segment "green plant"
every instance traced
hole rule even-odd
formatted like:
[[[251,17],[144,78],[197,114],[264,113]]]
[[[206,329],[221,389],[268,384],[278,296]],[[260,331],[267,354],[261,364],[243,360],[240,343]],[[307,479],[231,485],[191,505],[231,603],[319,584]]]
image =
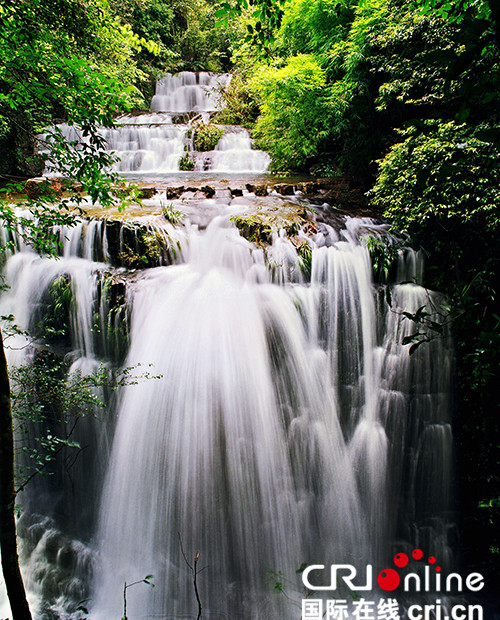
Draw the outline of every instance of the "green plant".
[[[397,261],[399,252],[403,248],[403,243],[399,242],[394,242],[390,237],[366,236],[363,240],[369,252],[373,271],[373,275],[376,281],[383,283],[388,283],[390,271],[396,261]]]
[[[498,128],[485,124],[473,127],[453,122],[426,121],[398,132],[405,140],[394,145],[384,159],[379,161],[379,174],[371,195],[372,201],[385,209],[385,214],[393,220],[399,229],[406,230],[413,226],[422,224],[431,219],[450,230],[457,221],[496,230],[500,221],[500,146]]]
[[[180,158],[179,163],[179,170],[184,171],[190,171],[194,170],[195,164],[195,163],[190,153],[186,153],[183,157]]]
[[[141,580],[136,581],[129,584],[128,585],[126,581],[124,584],[123,593],[123,615],[122,620],[128,620],[127,613],[127,591],[129,588],[139,584],[144,583],[154,588],[156,586],[150,581],[153,579],[153,575],[147,575]]]
[[[176,210],[173,203],[169,203],[165,205],[162,205],[162,214],[164,218],[172,224],[178,224],[182,222],[183,216],[182,211]]]
[[[269,152],[272,158],[273,170],[293,169],[297,170],[305,167],[311,157],[315,156],[323,140],[327,138],[331,122],[332,108],[327,87],[325,71],[314,56],[303,54],[289,59],[283,68],[272,67],[260,69],[253,80],[252,86],[261,98],[261,114],[256,123],[254,134],[259,147]]]
[[[214,150],[216,146],[223,134],[224,130],[211,123],[207,124],[201,123],[196,123],[194,130],[194,144],[196,151],[205,152]]]
[[[49,288],[47,301],[48,307],[43,319],[39,325],[39,332],[41,337],[48,342],[52,342],[65,339],[69,336],[70,324],[70,314],[72,305],[73,295],[71,284],[71,280],[68,276],[62,275],[53,281]]]

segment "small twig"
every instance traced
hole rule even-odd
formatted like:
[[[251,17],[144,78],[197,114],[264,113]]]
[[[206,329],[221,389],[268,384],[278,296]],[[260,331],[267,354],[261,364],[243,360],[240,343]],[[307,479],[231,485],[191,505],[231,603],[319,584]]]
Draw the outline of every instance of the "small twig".
[[[183,548],[182,538],[180,532],[178,532],[181,553],[186,564],[191,571],[193,579],[193,585],[197,603],[198,605],[198,611],[197,620],[202,620],[202,606],[201,599],[199,593],[197,581],[197,577],[201,572],[207,568],[207,565],[201,569],[196,568],[198,564],[200,553],[200,551],[197,551],[194,557],[193,564],[189,562]]]

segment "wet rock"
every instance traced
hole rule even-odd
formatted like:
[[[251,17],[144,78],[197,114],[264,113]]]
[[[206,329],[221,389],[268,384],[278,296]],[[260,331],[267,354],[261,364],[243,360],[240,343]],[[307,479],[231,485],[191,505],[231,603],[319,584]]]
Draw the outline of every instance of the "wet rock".
[[[298,191],[308,195],[313,194],[317,192],[319,188],[317,183],[313,182],[305,182],[301,183],[298,183],[296,187]]]
[[[60,195],[62,191],[61,178],[55,178],[49,179],[45,177],[34,177],[26,181],[24,185],[24,189],[28,197],[29,198],[34,200],[39,199],[42,195],[49,196]]]
[[[145,199],[149,199],[153,197],[157,192],[156,188],[152,187],[143,187],[145,188],[140,188],[138,194],[138,198],[142,200]]]
[[[185,190],[184,186],[179,186],[177,187],[167,187],[166,190],[166,198],[169,199],[179,199],[182,194]]]
[[[231,197],[239,197],[243,196],[243,190],[240,188],[230,188]]]
[[[246,184],[246,187],[249,192],[253,193],[257,196],[261,197],[263,196],[267,196],[268,191],[267,186],[268,185],[255,185],[248,183],[250,184]]]
[[[205,195],[207,199],[211,199],[215,194],[215,190],[213,187],[205,185],[207,186],[201,186],[201,193],[202,191]]]
[[[118,259],[118,255],[120,251],[120,234],[122,223],[116,220],[106,220],[105,226],[107,243],[108,247],[108,251],[112,264],[116,266],[120,264],[120,261]]]
[[[283,183],[279,184],[274,184],[273,189],[282,195],[285,195],[289,196],[294,195],[294,186],[290,184],[286,184]]]
[[[299,230],[305,226],[310,227],[314,225],[309,221],[309,214],[300,206],[294,203],[284,201],[278,197],[273,200],[269,199],[247,210],[244,214],[235,216],[231,218],[243,237],[256,244],[262,246],[272,243],[273,235],[278,233],[283,229],[289,238],[297,234]]]

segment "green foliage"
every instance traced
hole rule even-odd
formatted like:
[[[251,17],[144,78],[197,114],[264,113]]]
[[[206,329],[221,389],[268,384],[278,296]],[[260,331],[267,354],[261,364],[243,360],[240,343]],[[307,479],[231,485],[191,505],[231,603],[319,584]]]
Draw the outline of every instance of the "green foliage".
[[[326,81],[326,73],[311,55],[302,55],[290,58],[283,68],[266,68],[259,71],[254,79],[253,86],[261,99],[261,114],[255,126],[255,135],[259,147],[270,152],[273,160],[272,166],[275,170],[291,168],[298,169],[304,167],[309,158],[316,154],[323,140],[327,137],[332,114],[332,102],[325,91]]]
[[[336,43],[345,39],[348,32],[348,27],[354,16],[354,6],[341,0],[296,0],[287,2],[276,45],[278,51],[294,55],[305,53],[321,54],[329,50]]]
[[[298,248],[299,263],[302,274],[307,277],[310,277],[311,273],[312,265],[312,250],[309,244],[305,243]]]
[[[372,266],[374,279],[382,284],[388,282],[390,273],[394,266],[398,258],[399,252],[404,244],[397,242],[388,237],[368,236],[363,239],[369,252]]]
[[[247,128],[252,128],[259,114],[259,108],[256,95],[251,88],[249,82],[249,78],[241,70],[234,73],[228,86],[220,89],[218,96],[223,106],[222,110],[216,113],[215,118],[218,123],[225,124],[240,125]]]
[[[195,164],[195,163],[190,153],[186,153],[183,157],[180,158],[179,163],[179,170],[184,171],[190,171],[194,170]]]
[[[457,219],[492,230],[498,229],[500,214],[500,146],[498,129],[483,124],[472,128],[452,122],[444,123],[429,120],[418,127],[412,126],[400,133],[404,141],[394,145],[384,159],[379,162],[379,175],[372,193],[373,201],[385,208],[385,214],[392,219],[400,229],[407,229],[413,224],[420,224],[431,218],[450,229]]]
[[[13,368],[10,373],[12,389],[12,406],[14,422],[19,436],[27,439],[29,430],[30,443],[23,441],[22,452],[28,457],[28,461],[18,471],[17,491],[23,490],[35,475],[50,472],[47,467],[64,448],[79,449],[79,444],[71,439],[79,420],[83,417],[94,414],[105,406],[101,396],[102,387],[111,385],[111,377],[108,370],[103,366],[97,371],[87,376],[78,371],[67,377],[68,366],[47,352],[36,357],[32,364]],[[61,426],[65,429],[62,434],[51,430],[51,426]]]
[[[45,340],[49,341],[56,342],[60,339],[66,339],[69,337],[70,323],[70,315],[72,304],[73,294],[71,286],[71,280],[65,276],[60,276],[50,285],[48,303],[49,307],[48,311],[44,316],[40,328]]]
[[[205,152],[214,150],[217,144],[224,133],[223,129],[211,123],[206,124],[199,121],[194,128],[194,135],[193,137],[195,149],[201,152]]]
[[[36,475],[51,475],[51,465],[60,453],[67,449],[78,450],[81,446],[72,438],[81,419],[89,416],[96,417],[106,404],[106,394],[125,386],[137,384],[139,381],[160,378],[146,371],[137,375],[137,367],[128,367],[116,373],[102,364],[93,373],[85,374],[78,370],[69,373],[69,363],[60,360],[47,350],[41,350],[36,354],[32,363],[10,369],[10,378],[12,393],[12,413],[17,435],[20,439],[18,448],[28,459],[17,470],[17,492],[21,492]]]
[[[244,15],[249,19],[246,20],[246,32],[243,40],[255,47],[261,55],[269,52],[270,46],[274,40],[276,30],[279,28],[284,14],[284,7],[286,0],[237,0],[231,4],[227,2],[222,2],[215,15],[219,20],[216,25],[227,27],[230,19],[234,19]]]
[[[107,0],[89,0],[85,5],[71,0],[30,0],[30,2],[9,3],[3,7],[0,16],[3,43],[0,47],[0,116],[10,122],[21,112],[35,130],[39,130],[56,115],[64,115],[77,124],[92,118],[102,124],[109,124],[113,114],[136,102],[138,94],[132,83],[140,76],[132,57],[140,47],[140,40],[128,26],[121,25],[111,16]]]
[[[229,52],[232,36],[230,28],[223,29],[215,28],[217,6],[205,0],[111,0],[111,5],[118,15],[144,40],[153,42],[157,48],[152,51],[143,46],[139,56],[139,63],[142,69],[154,78],[158,77],[167,70],[172,71],[190,70],[197,71],[203,70],[218,71],[228,68]]]
[[[165,219],[171,223],[175,225],[181,223],[184,214],[180,211],[175,209],[173,203],[168,203],[162,207],[162,214]]]

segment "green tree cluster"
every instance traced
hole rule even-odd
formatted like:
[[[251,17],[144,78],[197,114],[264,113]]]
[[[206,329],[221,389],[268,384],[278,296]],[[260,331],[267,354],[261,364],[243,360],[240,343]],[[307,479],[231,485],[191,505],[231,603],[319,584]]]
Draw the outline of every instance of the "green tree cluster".
[[[374,205],[381,208],[397,229],[406,231],[427,253],[426,285],[447,292],[457,348],[458,386],[458,410],[455,430],[459,444],[464,525],[464,546],[468,562],[494,578],[500,568],[498,532],[500,487],[499,416],[496,377],[500,364],[498,291],[500,192],[500,5],[494,0],[357,0],[292,0],[270,3],[266,0],[238,0],[226,16],[237,15],[240,22],[240,44],[233,57],[238,71],[249,79],[247,89],[260,109],[254,132],[258,144],[272,155],[274,170],[297,170],[352,175],[362,184]]]
[[[110,0],[114,12],[140,37],[155,44],[153,49],[143,48],[138,55],[138,63],[141,69],[149,75],[150,79],[142,88],[146,95],[151,96],[155,80],[166,72],[191,71],[227,71],[230,66],[230,46],[233,41],[232,28],[222,29],[215,27],[218,4],[211,0]]]
[[[140,101],[141,96],[136,84],[143,76],[134,59],[136,54],[147,43],[138,37],[128,25],[120,23],[112,14],[107,0],[88,0],[81,2],[74,0],[11,0],[3,3],[0,9],[0,145],[3,155],[0,165],[0,173],[22,176],[40,174],[41,162],[32,156],[36,134],[52,122],[66,120],[90,132],[89,122],[109,126],[114,116]]]

